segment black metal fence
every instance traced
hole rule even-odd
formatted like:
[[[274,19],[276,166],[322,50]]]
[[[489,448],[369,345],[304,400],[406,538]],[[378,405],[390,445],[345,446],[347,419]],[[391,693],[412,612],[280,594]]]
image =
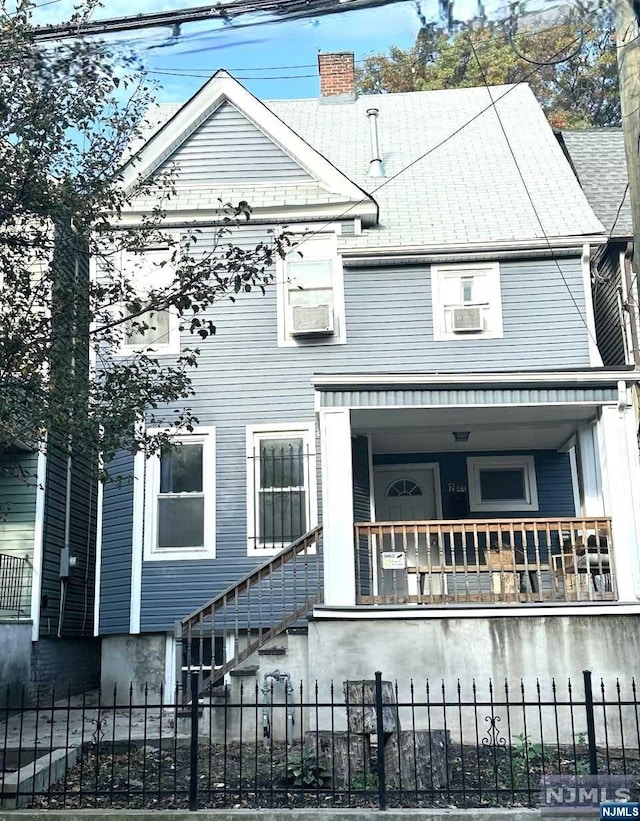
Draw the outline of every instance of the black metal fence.
[[[550,776],[573,778],[586,775],[626,776],[635,791],[640,782],[640,716],[635,681],[592,684],[590,671],[578,682],[486,683],[386,682],[379,672],[369,681],[315,684],[309,693],[276,671],[248,687],[244,676],[231,677],[230,684],[198,699],[197,676],[192,677],[192,701],[185,706],[178,689],[167,699],[161,687],[136,696],[131,688],[123,699],[117,691],[51,698],[34,704],[0,708],[0,805],[56,809],[104,806],[158,808],[335,806],[340,807],[537,806],[541,782]]]

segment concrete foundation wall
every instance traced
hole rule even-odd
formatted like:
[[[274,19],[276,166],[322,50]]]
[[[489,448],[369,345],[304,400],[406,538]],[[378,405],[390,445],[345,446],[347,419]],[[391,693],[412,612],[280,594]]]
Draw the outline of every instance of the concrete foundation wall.
[[[147,697],[150,702],[159,699],[160,687],[165,681],[166,638],[164,633],[120,636],[107,636],[102,639],[101,689],[106,694],[113,694],[114,686],[117,687],[118,703],[128,702],[130,685],[133,685],[133,699],[135,704],[142,704],[145,697],[145,688],[147,688]],[[166,696],[165,700],[169,701],[174,698],[173,693]]]
[[[373,679],[377,669],[386,681],[397,682],[400,724],[403,729],[449,729],[453,738],[472,743],[498,729],[501,739],[513,742],[519,734],[539,739],[541,721],[545,741],[582,744],[587,725],[584,703],[584,669],[592,670],[597,737],[605,745],[601,680],[605,683],[608,743],[615,745],[623,732],[628,739],[637,733],[631,679],[640,674],[640,620],[634,615],[594,615],[585,607],[581,614],[569,616],[537,613],[528,616],[418,618],[312,619],[308,635],[295,633],[278,637],[269,643],[276,651],[256,653],[243,664],[244,676],[235,671],[227,677],[228,700],[215,695],[212,710],[203,710],[200,732],[220,740],[261,740],[263,724],[268,723],[271,739],[281,741],[287,736],[287,713],[293,713],[295,738],[314,728],[344,730],[346,725],[343,682]],[[108,694],[117,683],[119,700],[128,698],[129,686],[133,681],[135,702],[142,705],[146,683],[150,702],[156,699],[165,675],[166,634],[145,634],[137,636],[106,637],[103,642],[102,688]],[[263,677],[274,670],[289,674],[294,693],[286,695],[283,683],[275,682],[267,723],[264,712]],[[616,680],[620,681],[620,698],[631,702],[618,710]],[[318,705],[299,710],[301,697],[308,704]],[[238,703],[244,704],[241,724]],[[413,696],[414,710],[407,706]]]
[[[209,710],[205,709],[202,714],[200,732],[205,736],[211,729],[212,737],[221,743],[224,739],[238,741],[242,734],[242,740],[248,742],[263,741],[265,726],[271,741],[295,740],[299,741],[306,725],[298,705],[301,700],[309,701],[308,680],[307,634],[294,633],[279,635],[266,644],[262,651],[253,655],[241,668],[248,668],[252,671],[250,675],[231,674],[227,677],[228,699],[226,708],[224,698],[217,697],[210,700],[213,707],[210,724]],[[292,691],[285,692],[285,682],[267,678],[268,694],[263,693],[265,677],[275,672],[289,675]],[[234,705],[243,704],[242,711]],[[281,652],[270,653],[274,648]]]
[[[31,622],[0,622],[0,704],[4,705],[7,695],[9,691],[9,702],[16,705],[20,703],[23,686],[28,692],[30,677],[32,642],[31,643],[32,629]]]
[[[616,702],[616,677],[620,679],[622,698],[631,698],[631,678],[640,671],[640,620],[634,616],[584,615],[580,617],[550,616],[482,618],[315,620],[309,624],[309,687],[318,680],[320,699],[328,699],[330,683],[334,682],[336,700],[343,700],[342,683],[346,680],[373,679],[375,670],[381,670],[384,680],[397,681],[400,702],[411,701],[410,685],[413,679],[415,701],[426,703],[426,683],[429,679],[429,698],[434,702],[441,702],[443,682],[447,701],[457,701],[459,680],[462,701],[473,701],[472,685],[475,680],[477,700],[490,703],[489,681],[493,681],[493,700],[505,702],[505,679],[509,684],[509,699],[515,701],[522,699],[520,683],[524,683],[526,698],[537,705],[523,710],[510,709],[511,737],[523,732],[526,717],[528,734],[535,735],[542,717],[545,737],[555,738],[555,721],[558,717],[560,737],[566,740],[586,729],[585,709],[577,706],[572,717],[568,706],[554,707],[553,679],[556,683],[555,697],[560,703],[568,698],[567,680],[571,678],[574,700],[584,700],[583,669],[592,670],[595,700],[601,698],[600,679],[605,680],[607,699]],[[473,740],[478,728],[482,736],[489,725],[485,723],[489,708],[477,712],[471,707],[463,708],[461,719],[456,709],[434,708],[419,707],[413,712],[418,728],[447,726]],[[607,714],[610,741],[621,733],[613,706]],[[623,715],[623,725],[633,732],[634,717],[631,706]],[[410,728],[412,719],[410,709],[400,710],[401,725]],[[333,711],[337,729],[344,727],[345,709]],[[506,733],[506,711],[500,707],[498,725]],[[332,716],[327,708],[318,719],[324,728]],[[538,711],[538,680],[540,700],[549,704]],[[602,708],[596,710],[596,722],[602,721]],[[600,722],[598,732],[605,732]]]

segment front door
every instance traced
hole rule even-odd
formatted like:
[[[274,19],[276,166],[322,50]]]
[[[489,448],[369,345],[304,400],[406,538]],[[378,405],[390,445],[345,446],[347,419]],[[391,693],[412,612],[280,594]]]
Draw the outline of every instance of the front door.
[[[408,596],[440,594],[444,588],[443,576],[424,572],[424,568],[436,568],[441,564],[440,548],[437,540],[428,540],[426,534],[399,527],[392,535],[385,535],[378,546],[378,587],[381,595],[407,592]],[[374,467],[375,520],[381,522],[397,522],[410,523],[440,518],[440,492],[437,466],[390,465]],[[390,561],[382,554],[403,553],[406,569],[391,569],[383,566]],[[423,568],[423,573],[418,572],[417,568]]]
[[[435,468],[421,468],[394,466],[391,470],[385,466],[374,468],[375,481],[375,513],[377,521],[420,521],[438,518],[436,501]]]

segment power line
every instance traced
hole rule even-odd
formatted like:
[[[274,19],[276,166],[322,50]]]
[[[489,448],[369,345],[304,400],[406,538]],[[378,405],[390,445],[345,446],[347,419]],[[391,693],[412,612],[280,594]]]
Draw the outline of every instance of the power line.
[[[231,67],[225,66],[225,70],[231,73],[246,71],[269,71],[290,70],[312,68],[317,69],[317,63],[312,64],[302,64],[283,66],[257,66]],[[158,67],[157,70],[170,71],[177,73],[189,73],[191,69],[164,67]],[[219,66],[215,68],[198,68],[193,70],[201,72],[207,77],[219,70]],[[355,60],[356,64],[364,61],[362,60]]]
[[[300,245],[305,241],[312,238],[336,221],[347,215],[355,208],[364,202],[419,162],[441,147],[493,107],[497,109],[496,104],[517,88],[522,83],[526,82],[543,67],[537,66],[522,77],[498,97],[494,99],[490,93],[491,102],[448,135],[375,188],[365,197],[350,206],[340,214],[315,232],[308,234],[296,247]],[[563,53],[581,38],[576,37],[551,57],[552,59]],[[590,29],[583,33],[588,34]]]
[[[618,207],[614,221],[609,231],[609,237],[612,237],[619,218],[621,211],[626,200],[627,194],[629,190],[630,185],[629,181],[627,181],[620,203]]]
[[[283,79],[302,79],[319,77],[318,72],[310,74],[290,75],[266,76],[239,76],[234,75],[234,79],[253,81],[259,80],[272,81]],[[207,79],[210,75],[206,75],[193,73],[183,72],[178,74],[172,71],[165,70],[145,69],[144,72],[146,74],[203,79]]]
[[[234,0],[226,3],[217,3],[213,6],[195,7],[179,10],[159,12],[94,21],[85,21],[35,27],[32,32],[35,40],[41,41],[90,36],[149,28],[170,27],[178,31],[181,24],[210,20],[219,20],[228,25],[233,25],[235,19],[252,14],[272,14],[279,18],[293,19],[323,16],[358,9],[365,9],[402,2],[407,0],[314,0],[313,4],[307,0]]]
[[[591,339],[597,347],[597,342],[578,304],[555,254],[532,195],[510,141],[497,107],[494,107],[496,117],[519,176],[534,214],[541,230],[549,251],[575,308]],[[493,102],[493,94],[487,80],[487,76],[478,56],[473,40],[469,32],[467,32],[469,43],[480,72],[489,97]],[[580,36],[584,41],[584,33]],[[547,64],[541,64],[539,68]]]
[[[485,80],[485,85],[489,91],[490,103],[448,135],[383,182],[375,188],[365,197],[354,203],[329,221],[325,222],[321,227],[304,235],[295,246],[296,250],[307,241],[323,232],[326,228],[349,214],[354,208],[370,199],[380,190],[438,149],[474,122],[490,109],[495,108],[497,113],[497,103],[537,73],[542,67],[538,65],[520,79],[518,83],[512,85],[498,97],[494,98]],[[593,337],[567,283],[562,270],[558,263],[551,245],[541,223],[542,231],[552,257],[568,290],[576,309],[592,339]],[[581,38],[577,37],[566,45],[551,57],[554,58],[563,53]],[[126,363],[127,359],[132,360],[136,355],[132,354],[119,361]],[[157,342],[169,336],[169,331],[158,338]],[[510,144],[507,139],[507,144],[515,160],[514,154]],[[522,179],[522,174],[516,160],[516,165]],[[531,199],[526,183],[524,188]],[[540,222],[535,206],[533,206],[537,217]],[[583,33],[588,34],[590,29]]]

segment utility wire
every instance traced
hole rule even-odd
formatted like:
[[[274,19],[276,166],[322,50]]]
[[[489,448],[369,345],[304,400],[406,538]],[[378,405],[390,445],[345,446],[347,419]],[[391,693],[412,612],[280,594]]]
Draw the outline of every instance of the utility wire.
[[[612,237],[619,218],[621,211],[626,200],[627,194],[629,190],[630,185],[628,181],[627,181],[620,203],[618,207],[614,221],[609,231],[609,237]]]
[[[494,106],[495,114],[506,143],[534,214],[541,230],[549,251],[576,310],[590,337],[597,347],[597,342],[578,304],[555,254],[553,248],[546,232],[540,215],[521,168],[497,107]],[[480,72],[489,97],[493,102],[493,94],[487,80],[487,76],[477,53],[471,34],[467,32],[469,43]],[[585,299],[589,298],[586,293]]]
[[[273,81],[283,79],[304,79],[318,77],[318,72],[310,74],[290,75],[266,76],[247,76],[233,75],[235,79],[240,80],[254,81],[258,80]],[[152,75],[182,77],[189,78],[206,79],[207,75],[183,72],[179,74],[168,70],[145,69],[143,73]]]
[[[321,232],[330,225],[348,214],[359,205],[365,202],[387,185],[392,182],[412,167],[441,147],[474,122],[485,113],[493,108],[497,109],[496,104],[529,79],[540,70],[542,66],[537,66],[522,77],[496,98],[490,93],[491,102],[453,131],[379,185],[369,192],[369,196],[363,198],[350,206],[339,215],[313,233],[308,234],[296,247]],[[578,37],[566,45],[555,54],[551,55],[552,59],[563,53],[581,38]]]
[[[349,214],[354,209],[368,200],[373,198],[373,195],[392,182],[412,167],[441,147],[474,122],[485,113],[493,108],[497,109],[496,104],[517,88],[519,84],[525,82],[540,70],[542,66],[537,66],[521,78],[518,83],[512,85],[495,99],[489,89],[489,94],[491,102],[441,140],[372,190],[369,194],[351,205],[338,215],[325,223],[319,228],[302,236],[301,240],[294,246],[296,250],[307,241],[322,233],[325,229]],[[563,272],[557,261],[552,247],[542,225],[541,225],[544,237],[546,241],[550,252],[558,268],[576,308],[590,335],[590,331],[564,276]],[[563,53],[581,38],[578,37],[564,46],[556,54],[551,55],[552,59]],[[522,179],[522,174],[510,144],[507,139],[507,143]],[[135,354],[118,360],[122,363],[133,359]],[[169,331],[158,338],[156,343],[169,336]],[[533,208],[540,223],[540,219],[532,201]],[[530,199],[532,198],[525,183],[525,188]],[[485,86],[490,89],[486,82],[485,75]],[[588,29],[585,34],[589,33]]]
[[[278,19],[290,19],[316,17],[339,13],[356,9],[365,9],[402,2],[407,0],[316,0],[312,3],[307,0],[232,0],[232,2],[218,3],[212,6],[199,7],[99,20],[35,27],[32,32],[35,40],[44,40],[61,39],[159,27],[178,27],[185,23],[216,19],[233,26],[236,18],[252,14],[272,13]]]

